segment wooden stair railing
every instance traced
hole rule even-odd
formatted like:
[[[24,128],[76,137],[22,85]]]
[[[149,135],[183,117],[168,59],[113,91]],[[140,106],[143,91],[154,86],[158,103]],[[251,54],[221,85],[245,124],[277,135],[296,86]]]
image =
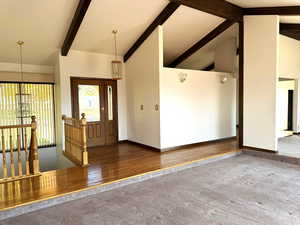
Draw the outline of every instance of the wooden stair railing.
[[[83,167],[88,165],[87,139],[86,132],[86,127],[87,123],[86,120],[85,115],[83,112],[81,116],[81,119],[70,118],[65,116],[64,114],[62,117],[63,122],[64,120],[64,127],[65,145],[65,149],[63,153],[66,157],[76,164]]]
[[[0,177],[0,183],[8,182],[40,175],[39,159],[38,152],[38,147],[36,133],[37,125],[35,116],[31,116],[31,124],[18,125],[4,126],[0,126],[1,143],[2,157],[2,173]],[[28,139],[29,127],[31,133],[29,149],[28,148]],[[22,139],[24,142],[24,146],[22,146]],[[23,161],[25,161],[25,165],[23,165]],[[11,159],[7,160],[8,156]],[[21,151],[23,147],[24,152]],[[15,155],[17,158],[15,161]],[[22,160],[23,157],[26,160]],[[8,140],[5,138],[8,137]],[[9,164],[9,166],[6,165]]]

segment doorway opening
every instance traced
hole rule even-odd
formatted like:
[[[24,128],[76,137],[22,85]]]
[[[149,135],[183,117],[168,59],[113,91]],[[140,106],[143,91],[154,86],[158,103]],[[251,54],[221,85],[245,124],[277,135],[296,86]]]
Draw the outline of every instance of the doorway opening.
[[[82,113],[86,113],[85,114],[87,121],[87,143],[88,147],[92,147],[99,146],[116,144],[118,140],[118,124],[117,101],[117,81],[108,79],[96,79],[72,77],[71,79],[72,105],[72,117],[80,119]]]
[[[297,131],[297,116],[298,118],[297,101],[298,98],[297,91],[296,79],[284,78],[279,78],[277,93],[277,107],[278,111],[277,116],[277,121],[278,151],[280,154],[296,156],[300,157],[300,137]]]

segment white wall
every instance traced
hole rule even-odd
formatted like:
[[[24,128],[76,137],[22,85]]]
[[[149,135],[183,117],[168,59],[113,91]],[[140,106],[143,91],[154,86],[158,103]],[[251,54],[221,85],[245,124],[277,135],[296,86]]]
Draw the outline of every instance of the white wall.
[[[244,99],[244,145],[247,146],[277,151],[276,118],[276,93],[278,78],[278,59],[279,53],[278,49],[279,39],[279,16],[245,16],[244,19]]]
[[[151,146],[156,148],[160,148],[160,135],[159,112],[155,110],[155,105],[159,104],[159,75],[160,71],[163,66],[162,28],[160,25],[144,42],[126,63],[127,90],[128,118],[128,139],[132,141]],[[145,109],[141,110],[141,105],[143,105]]]
[[[131,57],[126,64],[128,116],[128,139],[140,143],[154,147],[162,150],[167,148],[236,136],[236,81],[228,74],[229,79],[227,83],[221,84],[220,79],[226,73],[198,71],[200,70],[191,70],[167,68],[163,68],[163,38],[162,27],[160,26],[154,31],[137,51]],[[179,80],[178,75],[180,72],[188,74],[187,82],[182,83]],[[156,103],[160,105],[159,111],[154,110]],[[144,110],[140,109],[143,104]]]
[[[236,136],[236,80],[226,73],[210,72],[191,70],[163,68],[160,78],[161,123],[161,148],[166,148],[183,145],[213,140]],[[186,73],[188,78],[182,84],[179,80],[178,73]],[[222,85],[220,81],[223,75],[228,75],[228,81]]]
[[[217,44],[215,51],[215,69],[213,70],[220,72],[226,72],[231,73],[235,72],[236,61],[237,59],[236,55],[237,47],[237,42],[236,38],[229,38]]]
[[[59,55],[55,70],[56,86],[57,102],[57,104],[61,104],[57,108],[57,116],[59,120],[57,121],[58,131],[62,129],[61,124],[61,115],[64,114],[68,116],[72,116],[71,105],[71,100],[70,77],[78,77],[101,78],[111,78],[111,61],[114,60],[114,56],[110,55],[86,52],[72,50],[66,57]],[[126,75],[124,79],[118,81],[118,104],[119,136],[119,140],[123,140],[127,139],[127,118],[126,79]],[[58,133],[58,137],[57,140],[58,144],[62,143],[62,135]]]
[[[280,77],[289,78],[300,78],[300,41],[293,39],[283,35],[280,35],[279,48],[280,53],[279,54],[279,71]]]
[[[280,48],[279,59],[279,75],[280,77],[289,78],[295,79],[294,102],[293,128],[294,132],[300,132],[300,62],[300,41],[293,39],[283,35],[280,35],[279,50]]]
[[[32,73],[51,74],[55,73],[54,72],[54,67],[52,66],[41,65],[23,64],[23,72]],[[20,64],[14,63],[0,62],[0,71],[11,72],[20,72]]]
[[[54,82],[54,67],[52,66],[38,65],[27,64],[23,64],[23,81],[26,82]],[[20,64],[16,63],[14,63],[0,62],[0,81],[14,81],[21,82],[22,78],[20,72]]]

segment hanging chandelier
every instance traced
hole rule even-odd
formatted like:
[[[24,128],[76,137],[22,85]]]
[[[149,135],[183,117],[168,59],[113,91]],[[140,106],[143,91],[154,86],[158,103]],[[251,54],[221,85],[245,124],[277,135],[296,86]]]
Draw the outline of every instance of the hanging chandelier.
[[[22,120],[24,118],[29,118],[32,116],[31,105],[32,98],[31,94],[27,93],[23,82],[24,82],[23,78],[23,55],[22,48],[24,44],[24,42],[22,41],[18,41],[17,44],[19,45],[20,57],[20,67],[21,83],[19,86],[19,91],[16,95],[16,117]]]
[[[117,55],[117,37],[116,37],[118,32],[117,30],[113,30],[112,32],[114,36],[114,40],[115,54],[115,60],[112,61],[112,77],[115,81],[116,80],[122,79],[122,61],[118,60]]]

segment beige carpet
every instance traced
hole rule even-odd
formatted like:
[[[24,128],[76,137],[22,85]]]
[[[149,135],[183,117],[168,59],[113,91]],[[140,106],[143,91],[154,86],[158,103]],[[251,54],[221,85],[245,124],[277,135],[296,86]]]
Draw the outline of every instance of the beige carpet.
[[[291,156],[300,157],[300,136],[298,135],[294,135],[290,136],[281,138],[278,139],[278,150],[279,154],[289,155]]]
[[[74,201],[6,220],[0,222],[0,225],[130,225],[300,225],[300,167],[282,162],[274,161],[246,155],[236,157],[197,167],[180,172],[156,178],[110,191],[101,193]]]

